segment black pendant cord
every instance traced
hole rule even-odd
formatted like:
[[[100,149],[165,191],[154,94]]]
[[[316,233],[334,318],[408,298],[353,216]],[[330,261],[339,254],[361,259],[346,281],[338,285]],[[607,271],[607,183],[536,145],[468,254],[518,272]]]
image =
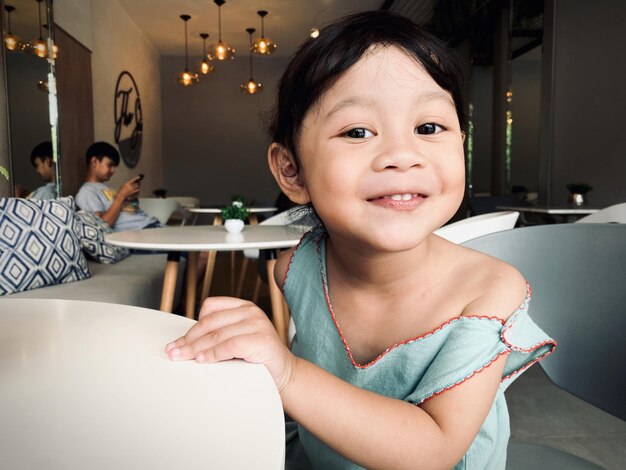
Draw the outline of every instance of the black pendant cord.
[[[221,6],[222,5],[218,6],[218,36],[219,34],[218,42],[222,43],[221,28]]]
[[[13,7],[7,6],[5,6],[5,10],[6,10],[8,14],[7,13],[8,31],[8,35],[12,35],[11,28],[11,14]]]
[[[42,35],[42,31],[41,12],[41,0],[38,0],[38,7],[39,25],[39,40],[43,40]]]
[[[187,72],[188,68],[188,47],[187,28],[187,22],[186,19],[184,23],[185,37],[185,69]]]

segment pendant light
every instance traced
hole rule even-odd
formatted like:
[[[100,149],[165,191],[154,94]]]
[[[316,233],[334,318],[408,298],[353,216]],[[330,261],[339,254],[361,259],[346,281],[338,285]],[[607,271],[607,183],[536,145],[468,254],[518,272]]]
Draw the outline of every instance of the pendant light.
[[[38,24],[39,28],[39,38],[31,43],[30,47],[30,51],[38,57],[43,58],[47,58],[48,54],[48,50],[47,43],[43,38],[42,31],[41,10],[42,0],[36,0],[38,3],[38,10],[39,20]],[[58,48],[54,43],[53,48],[53,59],[56,59],[58,52]]]
[[[198,82],[199,79],[197,74],[189,71],[188,66],[188,51],[187,28],[187,23],[189,19],[192,19],[190,15],[183,14],[179,17],[184,21],[185,41],[185,69],[179,74],[178,79],[178,83],[186,87],[191,86]]]
[[[15,11],[15,7],[8,5],[4,7],[7,13],[8,25],[7,33],[5,36],[5,46],[8,50],[13,51],[20,51],[25,49],[26,45],[22,39],[18,36],[12,34],[11,29],[11,12]]]
[[[218,7],[218,42],[210,46],[208,55],[207,56],[209,60],[214,60],[223,61],[229,59],[234,59],[235,53],[235,49],[231,48],[231,46],[222,42],[221,29],[221,7],[225,2],[225,0],[214,0],[214,2]]]
[[[208,75],[214,70],[214,66],[210,62],[207,57],[206,48],[206,40],[210,35],[207,33],[200,33],[200,37],[202,38],[203,42],[203,52],[199,66],[198,72],[204,75]]]
[[[256,12],[261,18],[261,36],[255,40],[251,47],[253,52],[257,54],[264,55],[270,55],[276,50],[277,46],[276,44],[264,35],[264,17],[269,13],[265,10],[261,10]]]
[[[260,93],[263,89],[262,83],[258,83],[253,79],[252,54],[252,35],[256,30],[253,28],[247,28],[246,31],[249,35],[250,50],[249,51],[249,59],[250,77],[249,81],[241,85],[240,86],[240,91],[244,94],[251,95]]]

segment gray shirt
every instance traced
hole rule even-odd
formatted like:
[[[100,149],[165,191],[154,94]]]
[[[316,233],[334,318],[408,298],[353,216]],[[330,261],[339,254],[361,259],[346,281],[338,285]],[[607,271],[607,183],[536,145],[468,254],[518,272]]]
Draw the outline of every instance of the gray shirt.
[[[85,211],[94,212],[105,212],[109,210],[118,192],[103,183],[87,182],[82,185],[77,194],[75,199],[78,206]],[[115,231],[136,230],[144,228],[150,225],[159,224],[158,220],[142,211],[139,207],[137,201],[133,202],[125,201],[118,217],[112,228]]]
[[[57,197],[55,184],[54,182],[50,182],[38,188],[31,193],[26,197],[29,199],[36,199],[40,200],[49,199],[54,199]]]

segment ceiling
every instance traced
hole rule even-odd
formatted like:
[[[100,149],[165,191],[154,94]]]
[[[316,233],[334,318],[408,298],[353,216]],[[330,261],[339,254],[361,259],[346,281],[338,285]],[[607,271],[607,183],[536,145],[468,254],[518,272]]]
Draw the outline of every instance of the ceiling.
[[[306,39],[310,29],[349,13],[364,10],[380,9],[384,0],[227,0],[221,8],[223,41],[236,48],[238,55],[247,54],[248,34],[245,30],[250,27],[258,29],[253,38],[260,34],[261,20],[256,11],[266,9],[269,13],[265,18],[265,35],[279,45],[275,54],[288,56]],[[207,45],[216,41],[218,34],[218,8],[212,0],[117,0],[122,7],[162,55],[184,55],[184,30],[183,21],[179,18],[181,14],[189,14],[191,18],[188,23],[190,55],[202,53],[202,40],[198,35],[205,32],[210,34]]]

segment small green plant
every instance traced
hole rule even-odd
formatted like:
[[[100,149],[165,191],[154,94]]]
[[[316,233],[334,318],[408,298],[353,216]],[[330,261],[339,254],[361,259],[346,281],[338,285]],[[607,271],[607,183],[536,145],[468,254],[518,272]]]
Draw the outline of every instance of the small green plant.
[[[234,198],[231,204],[227,206],[221,207],[221,213],[223,220],[238,219],[245,221],[249,216],[250,212],[244,205],[243,200],[235,199]]]
[[[570,183],[566,185],[566,187],[571,194],[585,194],[592,190],[593,188],[592,186],[586,183],[579,182],[577,183]]]
[[[10,179],[8,170],[4,166],[0,165],[0,174],[5,177],[5,178],[8,182],[9,180]]]

